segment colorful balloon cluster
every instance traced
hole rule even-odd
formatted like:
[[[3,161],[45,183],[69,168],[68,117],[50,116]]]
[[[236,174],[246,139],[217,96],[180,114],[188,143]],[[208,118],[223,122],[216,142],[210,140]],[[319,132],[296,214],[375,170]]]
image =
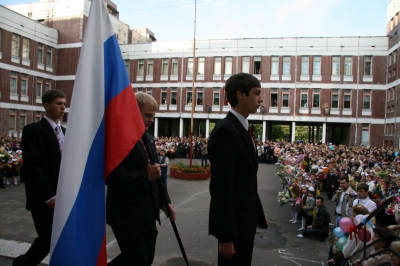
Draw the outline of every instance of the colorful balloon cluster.
[[[349,218],[345,217],[340,220],[339,227],[337,227],[333,230],[333,234],[339,239],[336,243],[336,247],[339,249],[337,250],[343,251],[344,246],[347,242],[349,238],[349,236],[347,235],[352,227],[356,226],[362,222],[363,217],[361,214],[361,217],[355,217],[355,220],[354,218],[356,224],[354,225],[352,220]],[[364,228],[362,227],[361,229],[357,230],[357,237],[362,241],[366,241],[366,242],[370,241],[371,237],[371,234],[369,230],[366,230],[366,234],[364,234]]]

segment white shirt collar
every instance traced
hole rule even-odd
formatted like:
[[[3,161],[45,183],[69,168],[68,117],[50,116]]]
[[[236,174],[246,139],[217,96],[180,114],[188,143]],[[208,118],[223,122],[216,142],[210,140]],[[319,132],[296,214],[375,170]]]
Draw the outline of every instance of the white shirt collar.
[[[54,130],[56,126],[59,126],[61,129],[61,124],[59,120],[58,123],[56,123],[51,119],[45,115],[44,114],[44,118],[48,121],[52,128]]]
[[[248,120],[241,115],[241,114],[237,112],[232,109],[229,111],[238,119],[245,129],[247,131],[248,131],[249,125]]]

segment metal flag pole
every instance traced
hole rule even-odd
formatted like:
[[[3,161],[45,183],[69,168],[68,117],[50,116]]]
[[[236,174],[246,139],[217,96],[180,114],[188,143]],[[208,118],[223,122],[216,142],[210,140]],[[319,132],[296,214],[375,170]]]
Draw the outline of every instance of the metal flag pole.
[[[197,102],[194,97],[196,93],[194,85],[194,81],[196,76],[195,71],[197,68],[195,67],[196,57],[196,16],[197,0],[195,0],[195,7],[194,26],[194,33],[193,52],[193,60],[192,79],[192,96],[191,121],[190,128],[191,126],[190,133],[190,155],[189,153],[190,159],[190,168],[192,167],[193,147],[193,132],[194,116],[195,104],[197,104]]]
[[[182,254],[187,266],[189,265],[189,264],[186,253],[177,228],[175,223],[172,219],[171,215],[171,211],[163,186],[162,186],[160,178],[156,180],[158,188],[160,192],[162,200],[164,204],[166,212],[167,212],[167,216],[170,220],[172,226]],[[145,134],[144,133],[141,139],[146,148],[150,162],[150,164],[154,165],[155,164],[153,154]]]

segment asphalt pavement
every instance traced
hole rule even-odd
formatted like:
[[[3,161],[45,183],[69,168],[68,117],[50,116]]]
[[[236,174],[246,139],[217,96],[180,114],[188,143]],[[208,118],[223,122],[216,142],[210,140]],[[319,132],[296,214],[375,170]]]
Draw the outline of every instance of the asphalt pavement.
[[[257,230],[255,240],[252,265],[302,265],[306,266],[319,265],[325,265],[330,243],[307,238],[298,238],[300,224],[292,224],[287,221],[291,218],[291,206],[287,204],[281,207],[277,200],[277,193],[283,189],[276,174],[276,169],[274,165],[261,163],[258,172],[258,191],[266,214],[270,222],[268,230]],[[193,181],[180,180],[169,177],[167,182],[169,194],[176,211],[177,217],[176,223],[191,266],[217,265],[217,240],[213,237],[208,235],[208,215],[210,198],[209,191],[209,180]],[[12,258],[24,253],[36,236],[36,234],[30,214],[25,208],[25,193],[24,184],[16,186],[9,186],[5,189],[0,189],[0,266],[8,266],[12,264]],[[168,218],[162,215],[161,226],[157,226],[159,233],[157,240],[156,253],[153,265],[166,266],[174,266],[185,265]],[[107,225],[107,247],[108,259],[114,258],[120,252],[111,229]],[[331,214],[333,213],[333,205],[330,201],[326,200],[326,205]],[[178,161],[178,159],[170,160],[170,165]],[[323,191],[322,196],[326,199],[326,195]],[[187,164],[190,160],[183,159]],[[195,163],[201,160],[194,160]],[[48,263],[47,259],[44,264]]]

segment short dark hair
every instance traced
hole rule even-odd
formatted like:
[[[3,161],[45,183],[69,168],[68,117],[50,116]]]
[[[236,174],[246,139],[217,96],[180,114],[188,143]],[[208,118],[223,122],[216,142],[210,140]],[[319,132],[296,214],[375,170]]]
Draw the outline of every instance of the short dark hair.
[[[252,75],[247,73],[239,73],[231,76],[226,82],[224,90],[227,97],[227,99],[232,107],[235,107],[238,103],[236,92],[239,91],[243,93],[247,96],[249,96],[249,93],[252,88],[261,88],[261,85],[258,79]]]
[[[46,91],[42,96],[42,104],[49,103],[49,104],[53,101],[58,98],[64,98],[65,100],[66,96],[65,93],[59,90],[53,89]]]
[[[322,196],[318,196],[317,195],[316,200],[321,200],[322,203],[324,203],[324,198]]]
[[[349,183],[349,180],[347,176],[345,177],[343,176],[339,178],[339,182],[343,180],[347,181],[345,182],[348,183]]]
[[[360,183],[359,185],[358,183],[357,190],[359,190],[369,191],[369,186],[365,183]]]

